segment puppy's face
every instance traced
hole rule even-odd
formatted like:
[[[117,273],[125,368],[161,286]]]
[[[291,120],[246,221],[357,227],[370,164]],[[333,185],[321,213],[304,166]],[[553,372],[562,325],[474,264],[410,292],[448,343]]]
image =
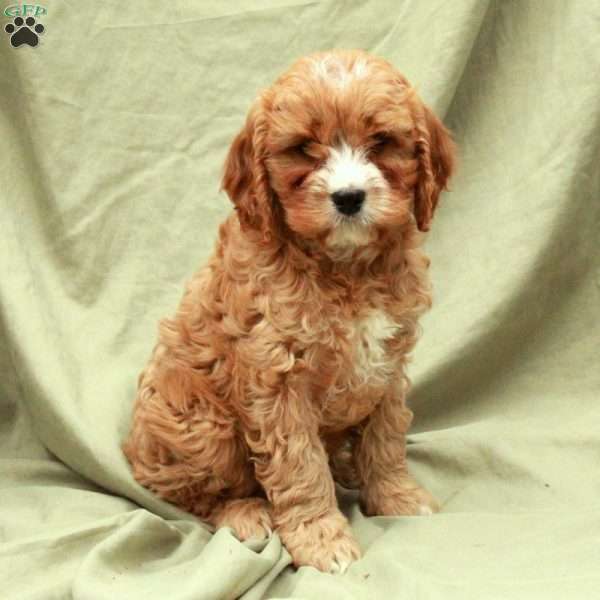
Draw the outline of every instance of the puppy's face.
[[[392,230],[415,218],[420,229],[427,230],[440,193],[452,171],[453,145],[445,128],[421,102],[406,80],[386,62],[359,51],[335,51],[310,56],[300,60],[258,99],[248,118],[246,126],[233,143],[226,165],[224,186],[238,209],[243,224],[270,230],[277,228],[279,219],[301,238],[319,241],[326,249],[353,248],[376,243],[381,231]]]

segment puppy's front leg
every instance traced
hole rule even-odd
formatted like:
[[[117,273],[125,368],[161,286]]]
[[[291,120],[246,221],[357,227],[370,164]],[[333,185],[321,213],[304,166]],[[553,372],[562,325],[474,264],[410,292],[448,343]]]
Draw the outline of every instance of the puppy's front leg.
[[[296,566],[310,565],[327,572],[343,572],[351,562],[359,558],[360,550],[347,521],[338,508],[333,480],[328,465],[328,458],[318,434],[318,419],[309,398],[295,389],[293,383],[285,382],[272,394],[252,399],[244,411],[246,438],[254,456],[256,475],[273,506],[275,525]]]
[[[430,514],[440,509],[438,503],[428,491],[419,486],[409,473],[406,461],[406,433],[412,420],[412,413],[405,404],[404,393],[390,390],[370,416],[356,448],[356,463],[361,485],[361,502],[368,515],[421,515]]]

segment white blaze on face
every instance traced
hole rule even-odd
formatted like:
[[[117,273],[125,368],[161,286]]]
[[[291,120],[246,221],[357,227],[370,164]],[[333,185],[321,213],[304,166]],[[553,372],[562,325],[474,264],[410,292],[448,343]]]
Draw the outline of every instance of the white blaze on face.
[[[315,180],[318,189],[325,193],[328,210],[333,228],[327,242],[332,246],[348,248],[365,245],[371,242],[375,233],[371,225],[380,219],[381,210],[389,201],[389,186],[384,176],[375,164],[369,160],[364,150],[359,148],[353,148],[343,141],[340,145],[330,148],[329,156],[325,163],[315,174]],[[331,195],[342,190],[364,190],[365,199],[360,211],[350,217],[346,217],[337,211]]]
[[[333,229],[327,240],[329,245],[346,249],[369,244],[376,235],[373,224],[381,222],[390,201],[390,187],[383,174],[375,164],[370,161],[366,149],[353,147],[343,140],[329,149],[329,156],[324,165],[315,172],[313,179],[315,193],[326,196],[321,209],[326,210]],[[359,58],[349,66],[333,54],[313,60],[312,69],[315,77],[331,88],[331,94],[341,93],[355,81],[369,77],[369,65],[365,59]],[[331,195],[342,190],[361,190],[365,192],[365,199],[360,211],[350,216],[344,215],[336,209]]]
[[[324,166],[325,172],[325,180],[329,194],[342,190],[353,189],[368,191],[369,182],[379,178],[381,174],[375,165],[367,160],[363,151],[359,149],[352,148],[344,142],[337,148],[331,148],[329,157]]]

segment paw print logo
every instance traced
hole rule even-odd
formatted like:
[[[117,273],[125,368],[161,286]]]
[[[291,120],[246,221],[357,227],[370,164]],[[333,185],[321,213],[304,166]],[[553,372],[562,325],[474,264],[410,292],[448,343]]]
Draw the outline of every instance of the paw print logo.
[[[31,16],[26,18],[25,21],[21,16],[14,18],[13,23],[6,24],[5,29],[6,33],[11,35],[10,42],[13,47],[18,47],[24,44],[34,47],[38,45],[39,39],[39,35],[43,33],[45,29],[43,25],[39,23],[37,25],[35,19]]]

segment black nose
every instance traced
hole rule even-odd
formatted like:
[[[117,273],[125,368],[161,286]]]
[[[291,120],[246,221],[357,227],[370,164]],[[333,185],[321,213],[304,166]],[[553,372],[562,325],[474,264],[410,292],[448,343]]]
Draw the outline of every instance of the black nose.
[[[365,194],[364,190],[356,189],[345,189],[334,192],[330,195],[338,211],[345,215],[353,215],[359,211],[365,199]]]

